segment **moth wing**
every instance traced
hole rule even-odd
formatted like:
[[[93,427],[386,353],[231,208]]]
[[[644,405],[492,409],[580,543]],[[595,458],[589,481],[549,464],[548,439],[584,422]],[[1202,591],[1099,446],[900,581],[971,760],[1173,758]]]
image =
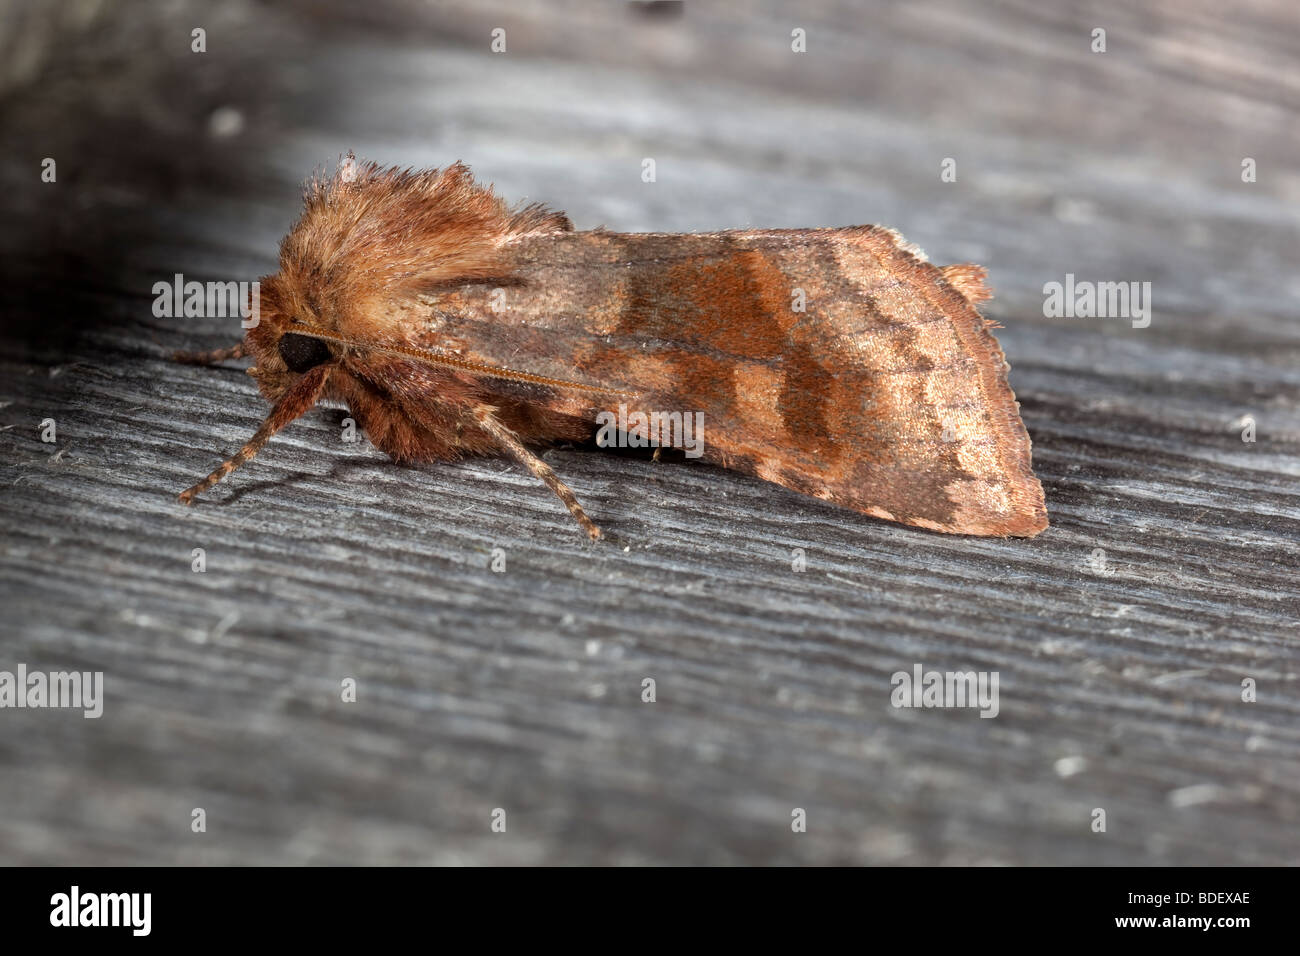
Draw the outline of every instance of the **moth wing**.
[[[988,297],[979,266],[935,267],[891,229],[857,226],[849,229],[746,231],[686,235],[589,232],[525,237],[508,245],[508,284],[481,283],[444,291],[428,301],[420,342],[478,361],[616,390],[621,396],[557,389],[544,397],[549,412],[592,422],[600,411],[634,410],[704,415],[703,459],[881,518],[946,532],[987,535],[1035,535],[1048,525],[1041,486],[1031,470],[1030,443],[1008,382],[1004,355],[974,304]],[[502,384],[502,403],[538,401],[525,386]]]

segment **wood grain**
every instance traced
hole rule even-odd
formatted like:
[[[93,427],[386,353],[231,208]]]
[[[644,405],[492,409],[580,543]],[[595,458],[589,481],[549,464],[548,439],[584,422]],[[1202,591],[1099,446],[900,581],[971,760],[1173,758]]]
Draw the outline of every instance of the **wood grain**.
[[[1296,577],[1300,558],[1300,324],[1296,323],[1298,32],[1286,3],[1087,3],[1050,11],[1035,3],[824,5],[794,21],[776,5],[691,4],[680,20],[638,21],[617,5],[488,2],[339,4],[332,20],[304,0],[268,10],[257,2],[163,7],[146,23],[80,4],[14,3],[0,20],[0,73],[1,180],[10,212],[0,238],[5,317],[0,348],[0,668],[104,670],[107,700],[99,721],[66,711],[0,710],[0,863],[774,863],[1252,864],[1300,862],[1300,715]],[[545,454],[609,536],[588,544],[545,488],[501,460],[401,469],[367,446],[341,441],[342,410],[311,412],[206,501],[187,511],[174,496],[250,435],[267,408],[236,362],[217,371],[170,364],[167,352],[230,344],[228,320],[155,318],[150,288],[159,279],[249,280],[274,268],[276,243],[298,211],[298,182],[348,149],[383,162],[427,166],[463,159],[507,196],[552,202],[583,228],[676,230],[888,224],[943,262],[983,262],[1046,499],[1053,526],[1033,541],[956,538],[886,524],[713,467],[562,448]],[[1000,715],[890,707],[890,674],[914,666],[1000,673]],[[1152,282],[1153,323],[1043,318],[1043,285],[1070,272],[1083,280]],[[190,53],[190,29],[207,21],[208,53]],[[507,53],[489,52],[491,27],[507,29]],[[790,31],[808,30],[808,53],[790,53]],[[40,182],[41,158],[57,158],[57,183]],[[1088,51],[1095,26],[1108,29],[1108,52]],[[808,832],[790,832],[794,807],[808,810]],[[1257,160],[1258,182],[1241,182],[1242,158]],[[939,181],[944,157],[957,160],[957,182]],[[44,418],[57,420],[57,443],[39,441]],[[657,182],[641,182],[642,158],[656,158]],[[207,833],[190,832],[194,807],[206,809]],[[1107,810],[1107,833],[1091,832],[1092,809]],[[642,679],[656,680],[657,703],[641,702]],[[496,807],[507,810],[507,833],[489,830]],[[1243,678],[1257,682],[1258,702],[1241,702]],[[346,677],[357,679],[357,702],[339,699]]]

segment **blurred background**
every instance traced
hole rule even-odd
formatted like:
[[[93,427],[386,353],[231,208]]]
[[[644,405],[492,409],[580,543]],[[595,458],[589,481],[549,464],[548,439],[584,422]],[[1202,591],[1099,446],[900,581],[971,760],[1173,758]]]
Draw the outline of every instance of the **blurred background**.
[[[106,669],[111,695],[100,722],[43,713],[0,713],[0,862],[1258,863],[1300,859],[1295,568],[1300,557],[1300,365],[1297,122],[1300,39],[1294,3],[1180,0],[648,3],[344,0],[112,3],[102,0],[0,0],[0,308],[1,661]],[[881,525],[717,470],[632,471],[615,457],[564,451],[549,460],[629,543],[630,557],[583,550],[554,502],[498,462],[410,472],[337,443],[338,415],[307,416],[246,470],[225,504],[181,515],[171,498],[248,434],[265,409],[244,375],[170,366],[167,352],[230,345],[234,321],[154,318],[152,285],[161,279],[250,280],[275,269],[278,242],[298,213],[302,180],[345,154],[415,168],[462,160],[507,199],[545,201],[579,227],[634,231],[889,224],[941,263],[972,261],[988,266],[998,320],[1054,527],[1037,542],[971,542]],[[1003,670],[1006,701],[995,722],[890,711],[887,675],[918,660]],[[1043,285],[1066,277],[1153,284],[1153,324],[1043,317]],[[647,725],[639,695],[644,673],[675,678],[662,721]],[[487,814],[503,804],[519,815],[517,836],[493,842]],[[339,711],[339,676],[362,676],[360,712]],[[1269,699],[1242,711],[1241,676],[1270,681]],[[220,838],[194,840],[191,807],[206,806]],[[1126,821],[1108,837],[1088,830],[1097,805]],[[811,807],[818,825],[791,841],[790,807]],[[62,454],[38,441],[37,421],[59,418]],[[201,542],[219,573],[190,574],[189,553]],[[791,548],[817,555],[814,575],[790,574]],[[503,540],[513,572],[484,571]],[[1262,437],[1242,444],[1248,417]]]

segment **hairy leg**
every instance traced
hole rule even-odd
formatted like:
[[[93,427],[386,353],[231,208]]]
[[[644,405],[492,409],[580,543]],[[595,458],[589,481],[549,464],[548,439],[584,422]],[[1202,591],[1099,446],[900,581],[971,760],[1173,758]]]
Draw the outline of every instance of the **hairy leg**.
[[[275,433],[315,406],[324,388],[331,366],[321,365],[308,371],[280,397],[265,420],[252,437],[235,455],[225,461],[207,477],[179,495],[179,500],[186,505],[192,504],[194,498],[216,484],[233,471],[256,455]]]
[[[496,418],[492,408],[480,405],[474,412],[474,420],[496,443],[501,451],[529,470],[533,475],[541,480],[557,495],[590,538],[597,539],[601,537],[600,530],[585,513],[572,491],[555,473],[548,465],[524,446],[513,432]]]
[[[203,365],[213,365],[223,361],[245,357],[247,353],[244,343],[240,342],[232,347],[201,352],[181,351],[174,352],[171,357],[175,361],[186,364]]]

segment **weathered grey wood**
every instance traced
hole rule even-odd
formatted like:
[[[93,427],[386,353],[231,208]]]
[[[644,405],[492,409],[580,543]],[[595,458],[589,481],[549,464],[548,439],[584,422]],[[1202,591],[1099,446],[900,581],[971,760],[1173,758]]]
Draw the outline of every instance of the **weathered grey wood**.
[[[60,711],[0,710],[0,861],[12,863],[1284,863],[1300,861],[1300,701],[1297,697],[1300,406],[1295,139],[1300,34],[1285,1],[1232,9],[1110,2],[1058,12],[1036,3],[829,5],[795,15],[742,3],[691,4],[681,20],[636,20],[615,4],[341,3],[332,26],[306,1],[269,11],[256,3],[170,5],[145,24],[60,4],[14,4],[1,17],[4,228],[0,248],[6,303],[0,349],[0,667],[104,670],[108,697],[99,721]],[[270,270],[304,175],[350,148],[371,159],[419,166],[464,159],[505,194],[564,207],[580,228],[695,229],[889,223],[941,261],[984,262],[1053,526],[1032,542],[953,538],[888,525],[720,470],[562,448],[545,455],[610,535],[589,545],[547,490],[503,461],[399,469],[371,448],[340,442],[341,410],[312,412],[191,511],[173,497],[252,433],[267,407],[236,365],[213,371],[170,364],[168,350],[226,345],[231,322],[154,318],[150,288],[159,278],[250,279]],[[890,674],[914,666],[999,671],[1001,714],[891,708]],[[1153,324],[1042,318],[1042,285],[1065,276],[1154,283]],[[1108,29],[1108,53],[1088,52],[1092,27]],[[192,27],[208,29],[208,53],[189,52]],[[507,53],[488,52],[492,27],[507,29]],[[791,808],[808,809],[808,833],[791,833]],[[44,156],[58,159],[58,183],[39,181]],[[808,53],[790,53],[792,28],[808,30]],[[508,810],[508,833],[489,832],[494,807]],[[1242,158],[1258,160],[1258,183],[1241,182]],[[190,832],[192,808],[207,810],[207,834]],[[57,420],[57,444],[40,443],[42,419]],[[642,158],[656,158],[658,182],[641,182]],[[357,703],[339,700],[345,677],[358,680]],[[644,677],[657,680],[657,703],[640,702]],[[1242,679],[1258,682],[1258,703],[1241,702]],[[957,160],[957,182],[939,181],[944,157]],[[206,549],[207,572],[191,572],[191,549]],[[1107,809],[1107,833],[1089,829],[1096,807]],[[1257,442],[1242,442],[1243,415],[1256,420]]]

